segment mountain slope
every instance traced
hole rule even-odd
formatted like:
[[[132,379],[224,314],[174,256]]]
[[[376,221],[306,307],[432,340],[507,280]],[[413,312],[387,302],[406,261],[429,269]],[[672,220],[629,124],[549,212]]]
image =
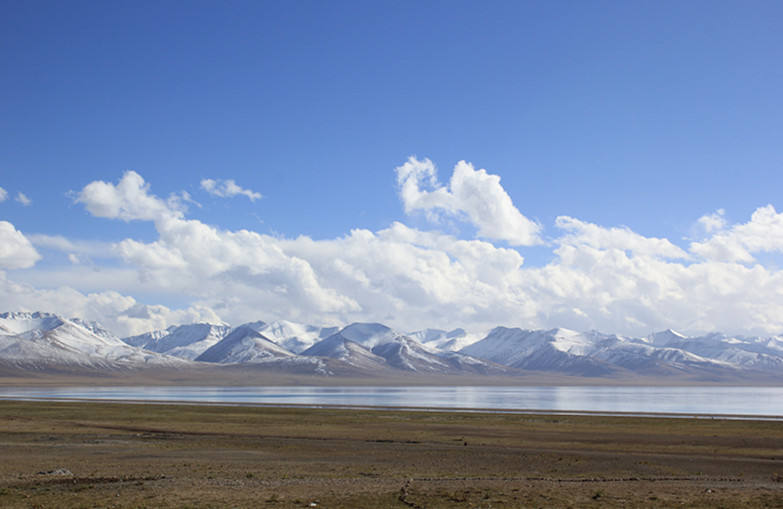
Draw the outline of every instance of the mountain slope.
[[[443,352],[451,351],[456,352],[476,342],[486,336],[486,333],[482,334],[471,334],[460,328],[449,331],[437,329],[427,329],[408,334],[408,336],[416,340],[427,347],[436,349]]]
[[[564,329],[555,329],[548,331],[537,331],[514,328],[496,327],[485,338],[459,351],[462,353],[520,369],[538,371],[549,371],[572,375],[594,377],[612,375],[619,372],[620,368],[600,359],[590,357],[586,354],[591,350],[596,338],[588,334],[582,334]]]
[[[248,325],[244,325],[237,328],[217,343],[209,348],[196,358],[195,361],[226,364],[251,363],[265,362],[276,359],[292,357],[295,355],[274,343]]]
[[[86,323],[78,319],[70,320],[52,314],[36,312],[37,313],[8,313],[0,314],[0,362],[4,364],[28,369],[43,370],[56,366],[112,370],[155,366],[160,367],[182,367],[188,363],[182,359],[161,355],[130,346],[98,325]]]
[[[121,339],[98,324],[42,312],[0,313],[0,367],[7,372],[22,370],[43,372],[82,368],[93,372],[138,369],[145,367],[214,370],[230,369],[236,372],[245,365],[255,374],[268,369],[280,373],[352,376],[401,376],[405,373],[417,373],[423,376],[480,374],[498,376],[532,372],[581,377],[631,380],[638,376],[650,379],[710,382],[733,381],[742,383],[783,379],[783,337],[743,337],[715,333],[692,337],[668,330],[637,338],[604,334],[596,331],[578,332],[565,329],[537,330],[497,327],[480,339],[460,329],[449,331],[430,329],[406,335],[380,323],[353,323],[339,330],[284,322],[251,322],[232,329],[229,325],[189,324]],[[296,351],[290,351],[283,345],[293,345]]]
[[[255,322],[247,324],[255,330],[282,347],[296,354],[300,353],[312,346],[316,343],[338,332],[339,327],[318,327],[310,325],[305,325],[283,320],[279,320],[268,323],[260,322]]]
[[[193,360],[222,339],[231,332],[231,326],[205,323],[190,324],[170,327],[164,331],[155,331],[122,339],[127,344],[155,352],[169,355],[185,359]]]
[[[367,368],[374,364],[378,366],[383,365],[399,370],[433,374],[448,374],[490,372],[504,371],[495,364],[447,350],[440,351],[422,345],[419,341],[398,332],[382,324],[374,323],[353,323],[302,353],[304,355],[320,355],[340,359],[351,364]]]
[[[338,332],[307,349],[300,354],[302,356],[312,356],[325,357],[339,360],[349,365],[365,370],[385,370],[387,362],[383,357],[373,354],[370,350],[359,344],[346,338]]]

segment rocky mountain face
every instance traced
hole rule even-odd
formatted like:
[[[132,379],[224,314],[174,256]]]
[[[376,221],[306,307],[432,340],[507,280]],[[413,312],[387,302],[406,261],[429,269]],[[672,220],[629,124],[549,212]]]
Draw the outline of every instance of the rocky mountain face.
[[[354,323],[342,328],[325,328],[282,321],[249,323],[234,327],[223,324],[188,324],[121,339],[99,325],[74,318],[68,319],[49,313],[0,313],[0,365],[31,371],[44,371],[79,367],[95,371],[141,369],[150,367],[180,369],[192,366],[248,366],[324,376],[358,374],[366,376],[408,372],[429,375],[513,376],[533,372],[595,379],[639,376],[664,379],[675,376],[696,381],[719,381],[727,378],[747,380],[783,377],[783,336],[744,338],[715,333],[697,337],[687,337],[668,329],[639,339],[594,331],[578,332],[565,329],[539,330],[499,327],[482,334],[470,334],[460,328],[449,331],[431,329],[405,334],[379,323]]]

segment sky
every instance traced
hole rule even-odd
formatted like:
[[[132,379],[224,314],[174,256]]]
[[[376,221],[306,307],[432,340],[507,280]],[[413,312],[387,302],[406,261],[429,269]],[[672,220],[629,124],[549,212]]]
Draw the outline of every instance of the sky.
[[[322,326],[377,321],[407,332],[428,328],[483,330],[499,325],[535,329],[564,328],[643,336],[669,327],[689,335],[713,331],[750,335],[783,334],[783,3],[775,1],[393,1],[31,1],[5,0],[0,9],[0,311],[44,311],[96,321],[123,336],[195,321],[240,323],[283,319]]]

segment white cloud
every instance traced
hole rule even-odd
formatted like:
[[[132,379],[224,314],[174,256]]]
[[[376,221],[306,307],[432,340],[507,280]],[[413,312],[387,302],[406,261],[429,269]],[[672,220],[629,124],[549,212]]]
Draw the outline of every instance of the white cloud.
[[[489,174],[483,169],[475,170],[471,164],[461,161],[455,166],[448,188],[442,186],[437,179],[437,171],[434,164],[428,158],[421,161],[411,156],[406,163],[396,169],[399,192],[407,214],[420,209],[428,214],[428,218],[435,219],[440,211],[453,216],[465,216],[478,230],[478,235],[485,238],[504,240],[513,245],[532,245],[541,243],[540,234],[541,226],[522,215],[501,185],[499,176]]]
[[[156,220],[166,217],[181,217],[183,210],[180,199],[172,197],[165,201],[156,196],[148,194],[149,186],[139,174],[133,171],[127,171],[117,185],[101,181],[95,181],[84,187],[77,197],[76,202],[82,203],[93,216],[127,221],[134,220]]]
[[[727,223],[725,217],[725,209],[719,209],[714,213],[709,215],[705,215],[698,219],[698,223],[706,233],[712,233],[724,229]]]
[[[155,242],[146,243],[127,238],[116,245],[117,253],[129,264],[137,269],[143,283],[156,291],[169,291],[173,289],[196,298],[204,298],[219,309],[229,307],[226,303],[239,296],[245,296],[255,306],[290,314],[292,304],[302,310],[317,313],[337,312],[357,308],[357,302],[321,285],[318,277],[306,261],[283,253],[277,245],[276,239],[245,230],[233,232],[221,230],[198,221],[185,219],[179,209],[149,193],[149,187],[138,174],[128,171],[117,185],[103,182],[95,182],[88,185],[80,192],[78,201],[84,203],[95,216],[123,219],[144,219],[154,221],[159,237]]]
[[[746,224],[728,225],[721,210],[699,220],[704,239],[684,250],[667,239],[645,237],[625,227],[605,227],[562,215],[553,226],[562,232],[549,243],[554,259],[541,267],[524,266],[523,251],[494,244],[488,234],[472,241],[395,223],[379,231],[356,229],[337,239],[315,240],[308,237],[282,238],[245,230],[227,231],[186,217],[176,203],[153,195],[141,177],[129,171],[117,184],[94,182],[80,192],[79,199],[94,215],[122,220],[139,219],[153,221],[158,235],[152,243],[130,238],[99,249],[127,264],[122,268],[99,267],[91,271],[79,264],[58,276],[55,270],[28,269],[30,288],[13,294],[14,283],[4,280],[9,295],[0,298],[4,306],[17,301],[29,308],[80,314],[135,331],[194,316],[221,318],[235,325],[249,320],[283,318],[318,324],[381,321],[405,331],[428,327],[480,329],[500,325],[541,328],[560,326],[581,330],[594,329],[625,334],[644,334],[669,327],[694,332],[717,330],[746,333],[780,332],[783,328],[783,271],[757,263],[752,255],[762,251],[783,251],[783,219],[771,206],[759,208]],[[493,196],[481,184],[500,192],[499,180],[490,179],[466,165],[456,172],[448,189],[438,185],[434,165],[412,159],[398,170],[401,200],[408,211],[422,210],[430,214],[469,214],[471,198]],[[34,244],[73,254],[90,256],[96,247],[64,238],[31,235]],[[128,295],[155,295],[182,302],[180,310],[141,304]]]
[[[349,310],[359,307],[355,301],[321,285],[318,277],[306,260],[288,255],[281,250],[276,239],[246,230],[233,232],[220,230],[196,220],[170,218],[156,223],[160,239],[154,242],[145,243],[127,239],[117,245],[124,260],[138,269],[143,280],[161,288],[175,288],[194,296],[219,296],[212,300],[218,305],[224,299],[246,294],[257,306],[288,312],[292,306],[317,314]]]
[[[83,240],[72,240],[60,235],[31,234],[26,237],[37,247],[44,249],[51,249],[73,254],[99,257],[108,256],[112,256],[113,244],[94,240],[85,241]]]
[[[96,321],[121,337],[125,337],[153,330],[164,329],[170,325],[197,322],[223,323],[219,316],[212,310],[196,304],[183,309],[173,310],[161,305],[147,305],[137,302],[134,298],[111,290],[89,293],[84,293],[68,287],[61,287],[50,289],[38,289],[29,284],[16,282],[8,279],[6,274],[0,271],[0,309],[18,311],[34,311],[41,310],[56,313],[66,317],[77,317],[90,321]]]
[[[570,232],[556,242],[561,245],[567,245],[584,244],[599,249],[616,249],[631,252],[635,255],[642,255],[669,258],[688,259],[689,255],[683,250],[666,239],[652,238],[645,237],[636,233],[625,227],[618,227],[606,228],[566,216],[559,216],[555,223],[557,227]]]
[[[25,194],[20,191],[19,191],[16,196],[15,201],[16,201],[24,206],[28,206],[32,204],[32,200],[25,195]]]
[[[212,195],[224,198],[228,198],[240,195],[246,196],[248,198],[253,202],[258,199],[262,198],[262,194],[238,186],[233,179],[223,180],[203,179],[200,184],[202,189],[203,189]]]
[[[194,205],[198,208],[202,208],[202,205],[200,203],[193,199],[189,193],[185,191],[181,191],[178,196],[179,200],[183,203],[188,203]]]
[[[715,235],[702,242],[693,242],[690,247],[691,251],[705,259],[732,262],[754,263],[756,259],[753,255],[762,252],[783,252],[783,214],[778,214],[772,205],[759,208],[753,213],[749,222],[727,228],[723,222],[721,228]],[[704,224],[704,217],[699,221]]]
[[[433,162],[425,158],[422,162],[411,156],[406,163],[396,169],[399,192],[406,213],[411,213],[417,210],[423,210],[432,214],[433,210],[442,209],[450,213],[456,213],[456,208],[453,195],[437,181],[437,170]],[[422,186],[430,188],[430,190],[423,190]]]
[[[74,265],[83,264],[93,266],[93,258],[116,258],[115,248],[113,244],[105,242],[95,241],[71,240],[59,235],[32,234],[27,237],[34,246],[40,249],[58,251],[64,253],[69,261]]]
[[[8,197],[8,193],[4,188],[0,187],[0,202],[2,202],[6,201]]]
[[[481,312],[487,312],[494,295],[502,291],[506,284],[505,276],[521,264],[521,257],[513,250],[499,250],[481,241],[459,241],[450,237],[423,233],[395,223],[390,229],[375,233],[365,230],[355,230],[345,237],[329,241],[315,241],[306,237],[281,242],[281,248],[286,252],[307,260],[326,284],[359,303],[362,307],[356,313],[344,315],[350,319],[364,319],[375,316],[385,320],[390,318],[399,324],[402,316],[411,323],[406,327],[416,327],[443,321],[444,308],[449,309],[448,315],[468,313],[473,321]],[[481,271],[474,270],[477,265],[476,254],[483,251],[486,256],[481,262]]]
[[[18,269],[32,267],[41,257],[32,244],[21,232],[17,230],[12,223],[5,221],[0,221],[0,269]]]

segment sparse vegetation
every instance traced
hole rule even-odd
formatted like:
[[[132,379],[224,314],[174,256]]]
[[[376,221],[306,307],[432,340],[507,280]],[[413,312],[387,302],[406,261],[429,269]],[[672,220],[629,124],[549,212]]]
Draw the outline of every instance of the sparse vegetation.
[[[778,422],[589,416],[488,414],[288,408],[275,408],[0,401],[0,504],[4,507],[196,507],[313,507],[379,507],[716,507],[780,506],[783,497],[779,473],[783,467],[783,429]]]

